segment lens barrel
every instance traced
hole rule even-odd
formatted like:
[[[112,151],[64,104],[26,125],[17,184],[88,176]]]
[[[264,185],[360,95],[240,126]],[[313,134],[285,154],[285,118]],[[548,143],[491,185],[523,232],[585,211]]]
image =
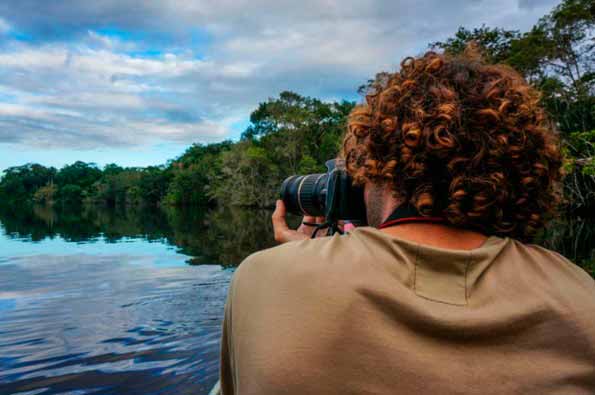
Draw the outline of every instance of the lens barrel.
[[[282,184],[280,194],[288,212],[297,215],[324,216],[326,208],[326,188],[328,177],[327,173],[322,174],[296,175],[288,177]]]

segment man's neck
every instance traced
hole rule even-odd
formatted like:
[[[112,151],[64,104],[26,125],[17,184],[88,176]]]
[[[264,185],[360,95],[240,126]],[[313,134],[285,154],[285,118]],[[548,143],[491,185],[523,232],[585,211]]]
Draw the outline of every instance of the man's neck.
[[[487,240],[487,236],[474,231],[457,228],[442,224],[426,223],[406,223],[381,229],[380,231],[392,236],[414,242],[419,244],[448,249],[463,250],[471,250],[480,247]]]

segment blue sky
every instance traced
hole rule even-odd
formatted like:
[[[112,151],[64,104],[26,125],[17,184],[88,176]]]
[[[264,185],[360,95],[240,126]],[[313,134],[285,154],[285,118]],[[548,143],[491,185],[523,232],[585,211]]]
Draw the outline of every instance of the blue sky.
[[[179,155],[192,143],[206,143],[238,138],[248,124],[249,115],[259,103],[287,89],[326,100],[358,100],[357,87],[380,71],[394,70],[404,56],[421,54],[430,42],[446,39],[460,26],[475,27],[483,24],[511,29],[527,30],[556,4],[556,0],[410,0],[371,0],[359,1],[305,0],[300,2],[244,0],[172,0],[156,2],[137,0],[68,0],[45,2],[34,0],[0,0],[0,169],[31,162],[59,167],[78,159],[103,165],[114,162],[128,167],[161,164]]]

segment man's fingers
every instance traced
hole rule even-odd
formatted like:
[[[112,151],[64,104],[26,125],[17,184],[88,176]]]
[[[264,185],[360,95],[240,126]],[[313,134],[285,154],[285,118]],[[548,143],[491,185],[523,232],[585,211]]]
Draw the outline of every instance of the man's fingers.
[[[276,207],[271,217],[273,226],[275,240],[280,243],[291,241],[307,239],[311,236],[315,228],[311,226],[307,226],[303,224],[299,227],[297,231],[290,229],[286,221],[286,208],[282,200],[276,200]],[[323,217],[303,216],[303,222],[314,223],[320,224],[325,222]]]
[[[275,210],[272,215],[272,221],[274,233],[275,240],[282,242],[282,237],[283,233],[289,230],[285,217],[286,213],[286,209],[284,204],[282,200],[276,200],[276,206]]]
[[[315,221],[315,217],[311,216],[304,216],[302,220],[302,223],[306,222],[309,223],[314,223]]]

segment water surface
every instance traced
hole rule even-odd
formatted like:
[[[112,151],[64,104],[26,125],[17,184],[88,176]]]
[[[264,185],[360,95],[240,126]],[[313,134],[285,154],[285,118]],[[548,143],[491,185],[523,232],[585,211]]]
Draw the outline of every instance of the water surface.
[[[1,212],[0,253],[0,394],[206,394],[217,380],[220,328],[227,286],[234,268],[247,254],[271,245],[269,212],[224,209],[209,212],[169,210],[124,211],[84,209],[59,212],[43,208],[27,211]]]
[[[0,210],[0,394],[207,394],[218,376],[219,337],[227,287],[235,266],[248,254],[273,245],[270,212],[223,208],[215,210],[112,210],[93,208],[71,208],[60,210],[36,207],[30,210]],[[595,225],[585,221],[561,222],[542,235],[541,242],[577,262],[595,261]]]

